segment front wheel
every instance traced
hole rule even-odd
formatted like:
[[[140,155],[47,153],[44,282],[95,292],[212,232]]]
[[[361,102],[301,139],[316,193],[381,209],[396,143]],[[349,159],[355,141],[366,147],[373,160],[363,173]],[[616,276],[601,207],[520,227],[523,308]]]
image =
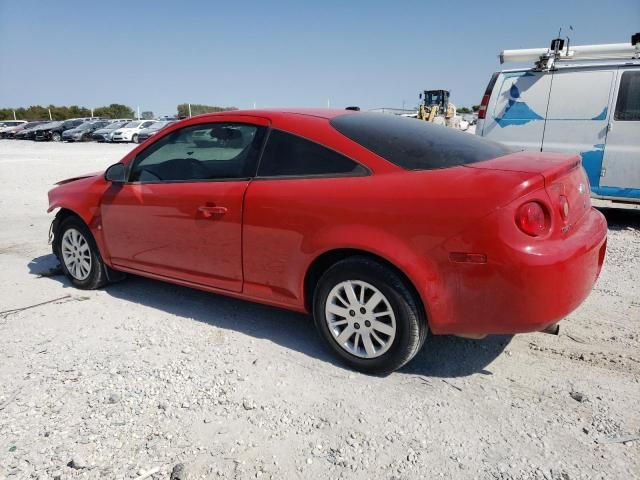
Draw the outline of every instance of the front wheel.
[[[51,140],[55,142],[60,142],[62,139],[62,137],[60,133],[58,132],[53,132],[51,136]]]
[[[366,373],[379,374],[389,373],[400,368],[411,360],[423,345],[427,334],[427,322],[419,299],[405,279],[394,270],[371,258],[358,256],[340,261],[327,270],[318,283],[314,296],[314,321],[319,332],[335,353],[352,368]]]
[[[132,137],[132,142],[134,143],[138,143],[138,135],[136,134],[135,133]]]
[[[87,290],[99,288],[107,284],[106,269],[92,235],[84,223],[78,217],[69,217],[62,221],[57,230],[54,247],[57,256],[62,266],[63,271],[75,287]]]

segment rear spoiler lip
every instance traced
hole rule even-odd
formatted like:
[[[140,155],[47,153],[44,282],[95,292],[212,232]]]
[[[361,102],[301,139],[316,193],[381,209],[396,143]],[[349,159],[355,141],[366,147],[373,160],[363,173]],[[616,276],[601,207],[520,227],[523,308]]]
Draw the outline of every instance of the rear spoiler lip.
[[[519,152],[476,163],[466,164],[465,167],[480,169],[499,170],[535,174],[539,174],[545,179],[545,183],[549,184],[577,168],[581,166],[581,157],[578,155],[572,155],[552,153],[528,152]]]

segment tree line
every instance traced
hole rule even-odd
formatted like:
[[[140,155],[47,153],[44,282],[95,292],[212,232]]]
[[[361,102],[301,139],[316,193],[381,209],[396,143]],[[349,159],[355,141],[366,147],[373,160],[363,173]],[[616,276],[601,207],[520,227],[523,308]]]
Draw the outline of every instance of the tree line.
[[[15,108],[0,108],[0,121],[5,120],[13,120],[15,115],[15,119],[22,120],[47,120],[50,118],[53,120],[65,120],[70,118],[85,117],[92,116],[92,112],[89,108],[75,105],[69,106],[60,106],[50,105],[46,106],[36,105],[34,106]],[[99,107],[93,109],[93,116],[98,117],[111,118],[128,118],[135,119],[136,115],[133,109],[125,105],[119,104],[111,104],[108,106]],[[191,115],[196,115],[204,113],[237,110],[237,107],[229,106],[230,107],[213,106],[201,104],[191,104]],[[177,114],[178,118],[189,117],[189,104],[184,103],[177,105]],[[145,111],[140,115],[144,119],[150,119],[154,117],[153,112],[149,111]]]
[[[210,113],[223,111],[238,110],[238,108],[232,106],[226,107],[216,106],[212,106],[201,104],[190,104],[191,111],[191,115],[197,115],[206,113]],[[182,103],[177,106],[177,112],[178,118],[189,117],[189,103]]]
[[[92,114],[91,109],[84,107],[75,105],[69,106],[57,106],[53,105],[45,106],[36,105],[25,108],[24,107],[16,108],[4,108],[0,109],[0,120],[13,120],[15,111],[15,118],[19,120],[47,120],[51,118],[54,120],[65,120],[71,118],[84,117],[88,117]],[[111,104],[108,106],[99,107],[93,109],[93,116],[109,118],[135,118],[135,113],[130,107],[120,104]]]

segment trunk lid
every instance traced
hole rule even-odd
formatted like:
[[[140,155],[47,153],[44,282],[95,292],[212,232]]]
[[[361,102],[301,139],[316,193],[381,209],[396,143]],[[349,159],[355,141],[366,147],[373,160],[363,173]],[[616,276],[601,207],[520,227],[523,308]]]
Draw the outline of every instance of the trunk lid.
[[[552,217],[559,222],[561,231],[565,233],[569,231],[591,207],[589,182],[578,155],[573,155],[533,152],[520,152],[482,162],[466,165],[467,168],[524,172],[543,176],[545,189],[549,197]]]

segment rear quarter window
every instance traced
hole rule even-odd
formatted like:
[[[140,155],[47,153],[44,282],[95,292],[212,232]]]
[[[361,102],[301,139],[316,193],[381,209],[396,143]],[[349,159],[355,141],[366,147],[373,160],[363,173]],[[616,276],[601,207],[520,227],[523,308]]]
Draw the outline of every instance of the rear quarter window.
[[[367,175],[368,171],[363,166],[344,156],[319,144],[298,136],[274,129],[270,134],[258,170],[258,177],[340,176],[342,175],[357,176]]]
[[[420,120],[385,114],[364,112],[342,115],[333,118],[330,123],[337,131],[376,154],[406,170],[427,170],[447,168],[483,161],[505,155],[514,151],[498,143],[466,133]]]

